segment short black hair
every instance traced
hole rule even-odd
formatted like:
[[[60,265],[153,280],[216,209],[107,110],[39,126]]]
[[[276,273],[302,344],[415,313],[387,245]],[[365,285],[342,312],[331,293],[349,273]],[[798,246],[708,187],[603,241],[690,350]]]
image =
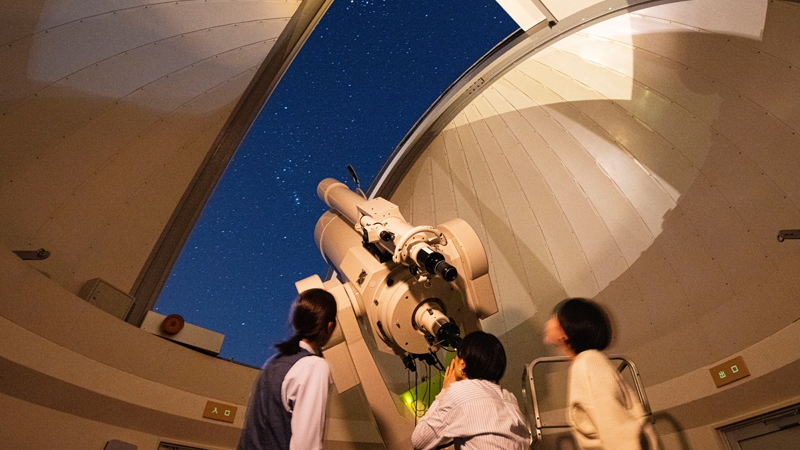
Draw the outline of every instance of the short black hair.
[[[612,334],[612,329],[607,313],[597,302],[584,298],[570,298],[558,304],[555,313],[560,325],[567,337],[567,345],[577,354],[587,350],[604,350],[610,345]]]
[[[458,357],[464,360],[466,366],[464,371],[469,379],[484,379],[498,384],[504,374],[507,364],[505,351],[502,344],[496,336],[480,331],[476,331],[465,336],[457,349],[457,353]]]

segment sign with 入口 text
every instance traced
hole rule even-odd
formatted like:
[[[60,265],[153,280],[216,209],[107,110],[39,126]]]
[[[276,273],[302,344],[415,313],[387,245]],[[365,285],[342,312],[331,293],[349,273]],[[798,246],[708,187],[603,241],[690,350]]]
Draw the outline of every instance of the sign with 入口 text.
[[[237,411],[237,407],[216,402],[211,401],[207,401],[205,409],[202,416],[209,419],[218,420],[230,423],[233,423]]]

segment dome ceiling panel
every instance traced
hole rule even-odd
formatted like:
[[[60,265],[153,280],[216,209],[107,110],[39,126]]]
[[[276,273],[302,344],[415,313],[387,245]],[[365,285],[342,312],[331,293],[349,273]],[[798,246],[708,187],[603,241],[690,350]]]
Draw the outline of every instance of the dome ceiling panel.
[[[800,204],[800,181],[796,176],[800,164],[789,149],[800,147],[800,141],[795,128],[790,127],[747,99],[741,97],[734,91],[728,91],[723,111],[713,124],[713,128],[732,143],[744,155],[751,159],[795,204]]]
[[[664,232],[660,234],[656,243],[668,261],[672,261],[670,267],[681,286],[684,293],[683,299],[689,306],[696,317],[702,317],[709,314],[712,310],[722,305],[734,295],[720,266],[714,262],[714,257],[709,247],[687,214],[681,209],[676,209],[667,216],[664,226]]]
[[[487,155],[486,162],[495,161],[493,172],[500,175],[497,179],[497,185],[501,192],[513,191],[520,195],[504,195],[502,200],[509,222],[509,229],[506,234],[516,238],[515,246],[521,260],[516,270],[526,293],[531,295],[533,291],[555,293],[563,293],[561,286],[554,282],[557,268],[553,260],[560,255],[551,255],[545,241],[550,237],[546,235],[547,227],[542,224],[551,221],[562,221],[567,219],[558,205],[554,196],[544,197],[533,195],[539,187],[546,190],[547,181],[528,155],[529,151],[549,151],[545,142],[535,135],[526,140],[525,135],[531,129],[518,113],[508,114],[511,120],[499,116],[498,111],[509,110],[509,104],[498,97],[492,98],[487,97],[476,99],[475,103],[481,111],[491,137],[490,142],[496,142],[496,146],[490,144],[491,154]],[[525,264],[524,261],[536,260],[540,265],[533,267]],[[531,202],[540,203],[539,207],[534,207]],[[520,238],[527,235],[527,239]]]
[[[800,49],[795,45],[786,45],[786,42],[800,42],[800,28],[797,27],[796,18],[796,11],[797,5],[793,5],[788,2],[771,2],[769,8],[769,14],[770,26],[763,29],[761,39],[756,41],[748,40],[747,42],[756,48],[769,53],[780,59],[788,62],[795,68],[800,67]]]
[[[568,102],[578,110],[580,114],[604,129],[607,134],[646,168],[656,179],[664,190],[675,200],[691,184],[697,173],[696,169],[666,141],[639,118],[631,114],[620,105],[620,101],[605,96],[600,92],[576,79],[570,74],[539,64],[526,64],[522,70],[528,75],[537,79],[549,87],[556,86],[556,93],[563,99],[559,107]],[[638,103],[648,102],[641,98]],[[606,70],[598,66],[596,70]],[[581,67],[585,71],[589,67]]]
[[[424,193],[432,197],[434,219],[431,223],[439,224],[452,219],[459,217],[452,180],[448,162],[448,156],[442,140],[437,140],[432,143],[430,163],[431,179],[432,189]],[[438,196],[433,196],[433,192],[438,193]]]
[[[573,277],[572,267],[584,268],[589,266],[580,250],[579,243],[573,234],[559,232],[569,230],[568,218],[549,184],[569,180],[568,174],[564,173],[560,177],[558,171],[565,171],[559,161],[551,156],[552,150],[541,134],[528,125],[529,121],[524,118],[517,112],[506,114],[511,118],[506,120],[509,124],[516,118],[516,126],[513,131],[521,146],[516,148],[504,148],[504,157],[509,159],[514,172],[512,176],[519,185],[513,192],[519,192],[529,205],[528,209],[535,219],[539,232],[529,235],[526,244],[522,248],[537,255],[537,261],[552,277],[561,270],[561,275],[572,283],[582,286],[588,285],[588,289],[596,291],[596,283],[592,276]],[[550,247],[550,251],[544,252],[540,249],[547,249],[545,242],[557,240],[572,250],[564,252],[562,248]],[[552,285],[557,283],[548,282],[544,291],[553,292]],[[542,155],[537,163],[531,158],[532,154]],[[529,274],[542,272],[539,268],[527,271]],[[542,285],[540,279],[535,289]],[[551,170],[544,166],[551,164]],[[558,261],[566,264],[559,266]],[[544,175],[552,175],[549,179]],[[560,288],[554,292],[562,292]]]
[[[430,164],[419,166],[419,176],[416,177],[417,182],[413,189],[415,200],[415,206],[414,211],[415,219],[429,223],[435,221],[435,210],[434,199],[431,194],[432,192],[432,173]]]
[[[220,115],[183,117],[176,115],[160,120],[156,119],[149,113],[126,103],[121,102],[90,118],[85,124],[60,139],[56,136],[52,145],[37,147],[33,155],[40,165],[30,165],[27,170],[15,173],[15,180],[7,187],[9,194],[3,201],[16,203],[9,207],[16,211],[30,201],[42,207],[25,217],[30,225],[22,227],[27,233],[41,224],[56,206],[64,202],[84,181],[78,175],[88,169],[108,172],[108,167],[129,162],[120,160],[120,151],[130,145],[137,145],[132,150],[133,164],[126,167],[124,172],[133,176],[142,176],[137,168],[144,162],[157,162],[147,157],[167,160],[172,156],[164,150],[169,142],[182,139],[196,139],[195,133],[202,133],[221,119]],[[211,109],[221,102],[230,103],[230,99],[238,93],[249,80],[248,75],[239,80],[234,80],[195,99],[195,103],[215,99],[203,109]],[[112,186],[112,190],[121,189],[120,179]],[[50,173],[47,177],[35,176],[40,172]],[[48,102],[43,102],[42,109],[48,109]],[[29,155],[21,155],[20,163],[24,165],[24,157]],[[213,140],[213,133],[204,140]],[[43,133],[47,124],[41,124]],[[222,98],[214,93],[219,90]],[[197,161],[193,166],[196,171]]]
[[[580,14],[586,10],[590,10],[592,6],[603,2],[596,0],[565,0],[555,1],[549,0],[541,3],[559,20],[566,18],[574,14]]]
[[[57,86],[65,92],[82,92],[92,97],[114,99],[123,98],[141,88],[179,73],[189,71],[199,64],[217,64],[221,73],[236,67],[226,66],[237,61],[231,55],[254,46],[261,58],[276,39],[286,22],[282,21],[264,21],[220,28],[199,30],[181,35],[171,36],[155,42],[129,49],[104,59],[93,61],[78,70],[65,74],[60,78],[41,80],[28,78],[29,74],[20,73],[8,74],[7,92],[0,91],[5,99],[13,97],[15,101],[5,101],[1,103],[3,110],[11,112],[21,105],[34,99],[32,95],[40,96],[43,89]],[[198,54],[194,51],[187,51],[187,47],[208,49],[206,54]],[[151,63],[158,60],[158,64]]]
[[[706,86],[712,93],[721,87],[732,89],[781,118],[792,126],[797,127],[800,108],[775,89],[770,88],[776,84],[797,90],[800,85],[800,73],[796,64],[800,57],[800,51],[793,46],[782,45],[780,41],[765,39],[775,32],[771,27],[764,32],[764,40],[754,40],[733,36],[696,33],[694,28],[670,21],[657,32],[647,28],[657,19],[643,15],[630,15],[632,25],[642,22],[640,33],[635,33],[637,37],[637,50],[649,52],[686,66],[691,71],[696,71],[713,80],[713,86]],[[779,10],[787,7],[786,2],[771,2],[773,9]],[[607,30],[614,23],[598,27],[599,31]],[[604,38],[614,39],[613,32]],[[692,48],[693,52],[686,52],[685,48]],[[764,83],[763,79],[769,79],[771,83]],[[785,70],[787,65],[795,70]],[[638,58],[637,54],[637,80],[638,76]],[[662,40],[661,33],[665,35]]]
[[[444,154],[445,158],[439,159],[448,166],[450,189],[454,203],[453,209],[457,216],[472,223],[479,223],[480,225],[474,228],[482,242],[488,242],[489,237],[481,219],[481,207],[475,194],[474,182],[469,171],[469,166],[463,151],[461,151],[459,135],[454,127],[447,127],[432,144],[432,148]],[[431,193],[438,200],[437,209],[445,208],[440,205],[446,201],[447,197],[439,195],[438,190]],[[435,157],[433,151],[430,157]]]
[[[555,164],[563,165],[565,172],[564,177],[573,178],[589,201],[596,206],[596,210],[611,233],[620,249],[622,255],[627,261],[637,255],[629,253],[644,245],[648,245],[652,240],[652,235],[633,208],[630,202],[623,197],[622,193],[583,145],[560,123],[553,119],[542,120],[532,116],[527,122],[511,124],[514,116],[507,114],[504,118],[515,132],[520,129],[528,128],[533,129],[534,123],[556,159]],[[493,91],[491,88],[485,92],[486,97],[492,97]],[[527,117],[531,110],[526,110],[522,114]],[[641,245],[628,245],[641,240]],[[563,178],[559,176],[554,179]]]
[[[675,273],[661,246],[653,245],[648,250],[647,256],[638,259],[636,264],[632,264],[630,273],[641,296],[639,300],[649,312],[658,312],[657,316],[651,313],[646,316],[651,322],[654,332],[659,335],[668,334],[671,330],[680,329],[685,323],[691,323],[695,320],[695,316]]]
[[[487,233],[488,241],[484,241],[491,269],[498,272],[497,280],[492,280],[496,291],[505,292],[528,292],[528,282],[519,272],[521,268],[521,261],[514,235],[508,216],[507,207],[503,202],[497,182],[501,182],[497,173],[492,172],[493,167],[487,160],[498,157],[490,153],[492,148],[482,148],[479,142],[483,130],[472,127],[467,116],[479,117],[474,108],[468,108],[463,115],[456,119],[458,140],[469,168],[469,175],[479,203],[480,219],[487,230],[495,230],[495,233]],[[505,315],[508,321],[524,320],[523,311],[513,312],[514,305],[510,305],[510,309],[497,316]],[[489,321],[501,320],[500,317],[492,317]],[[528,305],[529,310],[534,305]]]
[[[636,62],[636,74],[635,81],[655,93],[674,103],[674,107],[683,109],[703,123],[710,124],[718,117],[722,99],[716,92],[719,87],[712,79],[691,68],[676,61],[670,60],[652,52],[637,47],[632,49],[633,56]]]
[[[52,256],[36,265],[68,290],[77,293],[84,281],[102,275],[107,282],[124,290],[130,290],[185,191],[240,98],[298,8],[301,1],[241,1],[105,2],[94,5],[58,1],[17,3],[6,15],[15,26],[0,33],[0,78],[0,132],[5,142],[0,157],[0,209],[16,212],[0,217],[0,231],[8,248],[47,248]]]
[[[225,120],[231,108],[231,95],[244,89],[252,74],[236,82],[222,83],[218,92],[212,89],[180,107],[192,114],[174,114],[163,120],[145,124],[129,142],[123,142],[115,155],[103,161],[93,161],[96,165],[94,174],[86,178],[80,186],[70,192],[36,233],[32,233],[29,238],[34,242],[56,242],[67,224],[76,223],[82,225],[70,233],[73,238],[70,242],[80,248],[51,245],[54,254],[73,255],[62,267],[78,267],[78,273],[96,273],[102,269],[109,277],[130,272],[130,267],[111,264],[124,248],[125,254],[138,255],[150,249],[165,223],[146,223],[153,220],[140,216],[141,211],[131,207],[153,203],[153,198],[159,198],[159,191],[149,188],[153,183],[168,191],[175,191],[181,186],[181,180],[191,179],[200,164],[199,154],[204,154],[216,139],[216,133],[212,130]],[[146,240],[118,240],[119,235],[129,236],[136,223],[152,237]],[[174,209],[177,199],[167,202],[157,202],[146,209],[157,209],[162,214],[169,213]],[[107,222],[78,220],[90,210],[95,216],[108,218]],[[221,112],[219,102],[229,102]],[[69,288],[79,289],[81,284],[77,283]],[[65,271],[64,278],[71,273]],[[108,272],[113,267],[113,274]]]
[[[554,304],[567,296],[592,296],[609,305],[620,327],[615,349],[647,368],[649,383],[658,383],[719,360],[764,339],[800,318],[800,284],[793,275],[800,267],[796,247],[776,242],[777,231],[800,223],[797,193],[800,171],[795,153],[799,145],[793,105],[800,105],[790,55],[768,50],[784,48],[793,31],[765,42],[698,29],[697,24],[670,21],[658,7],[612,18],[581,30],[524,59],[475,95],[414,164],[427,165],[445,142],[449,167],[441,170],[456,180],[468,178],[472,183],[454,183],[458,198],[474,204],[454,209],[477,229],[491,259],[491,275],[502,314],[483,322],[489,332],[535,338]],[[796,4],[773,1],[764,34],[769,35],[772,21],[782,14],[800,14]],[[437,193],[445,183],[432,184],[437,211],[451,197]],[[391,199],[400,201],[410,191],[405,180]],[[770,68],[760,75],[757,68],[761,64]],[[669,363],[657,355],[670,354]],[[479,214],[461,214],[474,208]]]
[[[607,242],[609,235],[591,204],[587,202],[585,193],[575,181],[556,150],[559,142],[555,142],[556,146],[549,142],[547,147],[539,146],[534,148],[541,151],[535,160],[538,170],[545,176],[545,180],[554,197],[570,224],[571,228],[578,227],[592,237],[585,242],[579,242],[582,248],[588,246],[592,248],[602,246],[602,242]],[[510,203],[513,196],[508,196],[506,192],[520,192],[519,186],[504,186],[501,190],[506,198],[503,202]],[[517,174],[518,167],[508,167],[518,183],[525,180]],[[609,255],[608,267],[615,264],[614,259],[619,258],[620,253]],[[501,179],[505,176],[502,172],[502,168],[497,168],[494,172],[496,177]],[[504,126],[495,128],[498,133],[504,132],[508,129]],[[593,255],[592,251],[584,248],[587,257]],[[602,273],[595,272],[594,276],[602,279]],[[577,217],[581,217],[580,224],[573,223]],[[529,127],[528,122],[519,124],[524,128]],[[531,214],[528,212],[517,212],[516,216],[523,214]],[[562,137],[563,133],[560,129],[557,137]],[[524,222],[526,218],[518,219]],[[509,153],[514,152],[511,148]]]
[[[665,210],[675,205],[646,170],[629,155],[603,141],[602,134],[585,131],[592,128],[601,128],[595,123],[588,120],[573,108],[566,106],[564,112],[560,112],[550,105],[539,108],[524,109],[523,114],[532,116],[528,122],[538,130],[559,158],[559,163],[566,165],[566,173],[553,178],[557,180],[572,178],[578,182],[584,192],[596,206],[606,205],[597,209],[612,228],[622,233],[614,233],[617,244],[624,248],[627,260],[633,257],[651,242],[663,215],[663,211],[655,210],[652,219],[643,218],[643,213],[634,211],[636,206],[645,211],[657,204],[652,198],[662,198]],[[623,212],[632,219],[623,226],[619,221],[614,225],[615,218],[621,218]],[[549,121],[541,118],[542,114],[549,116]],[[650,192],[650,196],[641,195]],[[654,229],[649,231],[647,225]],[[576,118],[584,123],[578,123]]]
[[[508,283],[500,289],[510,288],[530,295],[533,284],[529,273],[535,269],[524,264],[525,255],[530,254],[530,250],[519,237],[533,235],[539,237],[540,235],[534,216],[524,195],[501,195],[510,191],[521,194],[519,174],[503,152],[504,148],[516,146],[517,142],[504,125],[494,120],[497,116],[493,108],[483,99],[479,99],[465,109],[465,115],[470,124],[467,128],[462,128],[458,130],[461,135],[462,130],[473,133],[477,140],[476,154],[469,163],[471,168],[482,161],[490,175],[493,192],[497,194],[497,198],[487,200],[481,209],[484,220],[490,219],[490,228],[501,227],[496,236],[489,237],[497,243],[497,250],[503,253],[495,259],[501,259],[506,268],[505,280],[498,280],[497,284]],[[505,321],[519,323],[536,311],[528,301],[515,302],[512,300],[508,306],[509,310],[504,311]]]

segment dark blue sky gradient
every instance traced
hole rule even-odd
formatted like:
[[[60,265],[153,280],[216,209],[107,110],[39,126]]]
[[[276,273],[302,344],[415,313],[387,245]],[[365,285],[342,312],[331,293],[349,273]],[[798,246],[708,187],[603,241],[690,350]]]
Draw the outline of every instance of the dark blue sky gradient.
[[[485,53],[518,28],[494,0],[386,1],[335,0],[289,69],[237,151],[190,236],[160,296],[155,310],[163,314],[180,313],[189,323],[226,334],[220,357],[259,367],[273,351],[272,345],[289,336],[288,307],[296,294],[294,283],[315,273],[323,277],[328,269],[312,237],[316,221],[328,207],[316,197],[316,186],[323,178],[332,177],[349,182],[345,165],[353,164],[365,191],[407,131],[442,92]]]

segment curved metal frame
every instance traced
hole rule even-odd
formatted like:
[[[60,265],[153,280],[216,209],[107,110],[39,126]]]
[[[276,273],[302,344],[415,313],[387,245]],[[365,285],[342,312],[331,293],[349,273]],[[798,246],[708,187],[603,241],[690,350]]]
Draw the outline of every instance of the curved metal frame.
[[[547,18],[527,31],[518,30],[507,37],[468,69],[454,82],[450,85],[412,127],[387,160],[367,191],[368,198],[382,197],[390,198],[412,165],[442,130],[472,101],[474,97],[530,56],[540,51],[556,41],[593,24],[617,15],[662,4],[671,3],[679,0],[604,0],[556,22]]]

